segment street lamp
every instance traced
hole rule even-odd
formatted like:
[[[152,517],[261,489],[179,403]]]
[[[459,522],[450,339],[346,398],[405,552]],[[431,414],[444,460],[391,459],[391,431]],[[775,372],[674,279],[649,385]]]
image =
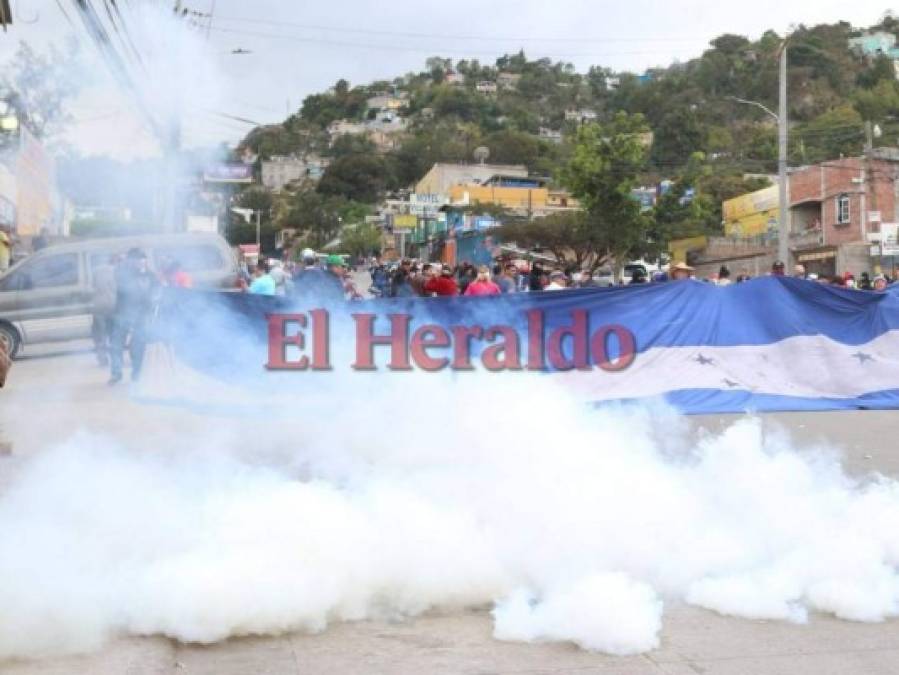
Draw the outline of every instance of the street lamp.
[[[778,258],[786,264],[789,256],[789,235],[790,231],[789,220],[787,160],[788,146],[787,70],[787,54],[789,37],[782,42],[779,51],[779,115],[775,113],[761,103],[730,96],[729,99],[740,103],[754,106],[759,108],[776,120],[778,124],[778,149],[779,201],[778,246]]]

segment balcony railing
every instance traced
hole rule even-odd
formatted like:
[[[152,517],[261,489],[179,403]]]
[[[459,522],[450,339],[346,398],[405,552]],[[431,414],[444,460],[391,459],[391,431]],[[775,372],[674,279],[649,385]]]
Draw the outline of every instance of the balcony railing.
[[[823,231],[819,229],[806,230],[793,232],[790,233],[790,246],[796,248],[808,248],[823,245]]]

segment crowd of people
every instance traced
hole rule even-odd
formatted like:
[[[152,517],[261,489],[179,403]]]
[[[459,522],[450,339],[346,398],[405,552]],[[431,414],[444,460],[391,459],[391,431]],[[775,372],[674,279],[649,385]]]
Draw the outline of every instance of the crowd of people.
[[[576,268],[564,269],[549,269],[538,261],[527,266],[510,261],[496,263],[492,268],[484,265],[478,266],[465,262],[455,266],[404,259],[392,269],[378,259],[373,259],[370,266],[371,284],[370,293],[377,297],[421,297],[472,295],[494,295],[508,293],[550,291],[601,286],[589,271]],[[752,278],[748,273],[742,272],[734,276],[726,265],[713,274],[698,276],[695,268],[681,262],[669,266],[667,270],[649,274],[641,267],[635,268],[627,283],[644,284],[692,279],[720,286],[745,282]],[[849,272],[838,276],[820,276],[806,271],[803,265],[795,265],[792,276],[818,282],[865,290],[879,291],[894,283],[899,283],[899,269],[889,278],[881,274],[874,275],[864,272],[857,278]],[[784,263],[776,260],[768,274],[783,277],[786,273]]]

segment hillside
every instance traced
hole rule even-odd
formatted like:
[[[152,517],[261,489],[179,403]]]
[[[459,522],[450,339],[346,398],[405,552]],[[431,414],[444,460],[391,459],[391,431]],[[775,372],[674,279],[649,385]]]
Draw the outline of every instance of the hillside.
[[[619,112],[642,115],[652,132],[652,145],[645,168],[646,182],[683,176],[695,153],[703,153],[704,176],[718,188],[709,198],[719,201],[739,193],[746,187],[739,179],[745,173],[763,174],[776,172],[777,145],[775,121],[760,108],[732,100],[736,98],[756,101],[776,111],[778,54],[782,38],[770,30],[756,41],[731,33],[712,40],[708,50],[696,59],[638,75],[595,66],[580,74],[568,63],[528,59],[523,52],[501,57],[489,66],[474,60],[428,59],[423,71],[355,87],[341,79],[330,91],[306,97],[300,110],[282,123],[256,129],[245,138],[239,151],[256,153],[260,160],[287,155],[322,157],[327,167],[320,181],[301,181],[288,187],[288,195],[314,190],[320,203],[375,204],[388,192],[410,187],[436,162],[471,161],[475,147],[488,147],[490,162],[526,165],[530,172],[561,182],[561,171],[570,158],[578,125],[591,122],[607,123]],[[883,132],[876,144],[899,144],[899,87],[892,57],[865,54],[850,46],[850,40],[877,30],[895,39],[899,32],[899,21],[887,15],[881,23],[863,30],[844,23],[796,28],[790,40],[790,162],[795,166],[862,152],[865,121],[877,123]],[[288,224],[297,204],[275,200],[276,224]],[[714,228],[714,214],[706,220]]]

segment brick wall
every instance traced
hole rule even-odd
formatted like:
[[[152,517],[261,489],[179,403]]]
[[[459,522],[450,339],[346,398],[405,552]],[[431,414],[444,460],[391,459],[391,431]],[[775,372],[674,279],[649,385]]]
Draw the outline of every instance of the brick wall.
[[[867,164],[862,157],[830,161],[798,171],[790,175],[790,194],[791,206],[817,199],[821,204],[821,218],[826,245],[835,245],[864,241],[864,231],[872,232],[872,226],[863,215],[871,211],[881,211],[883,222],[891,222],[897,219],[895,187],[896,178],[899,173],[895,163],[875,159]],[[850,221],[846,224],[837,224],[837,200],[842,195],[848,196],[850,204]]]

